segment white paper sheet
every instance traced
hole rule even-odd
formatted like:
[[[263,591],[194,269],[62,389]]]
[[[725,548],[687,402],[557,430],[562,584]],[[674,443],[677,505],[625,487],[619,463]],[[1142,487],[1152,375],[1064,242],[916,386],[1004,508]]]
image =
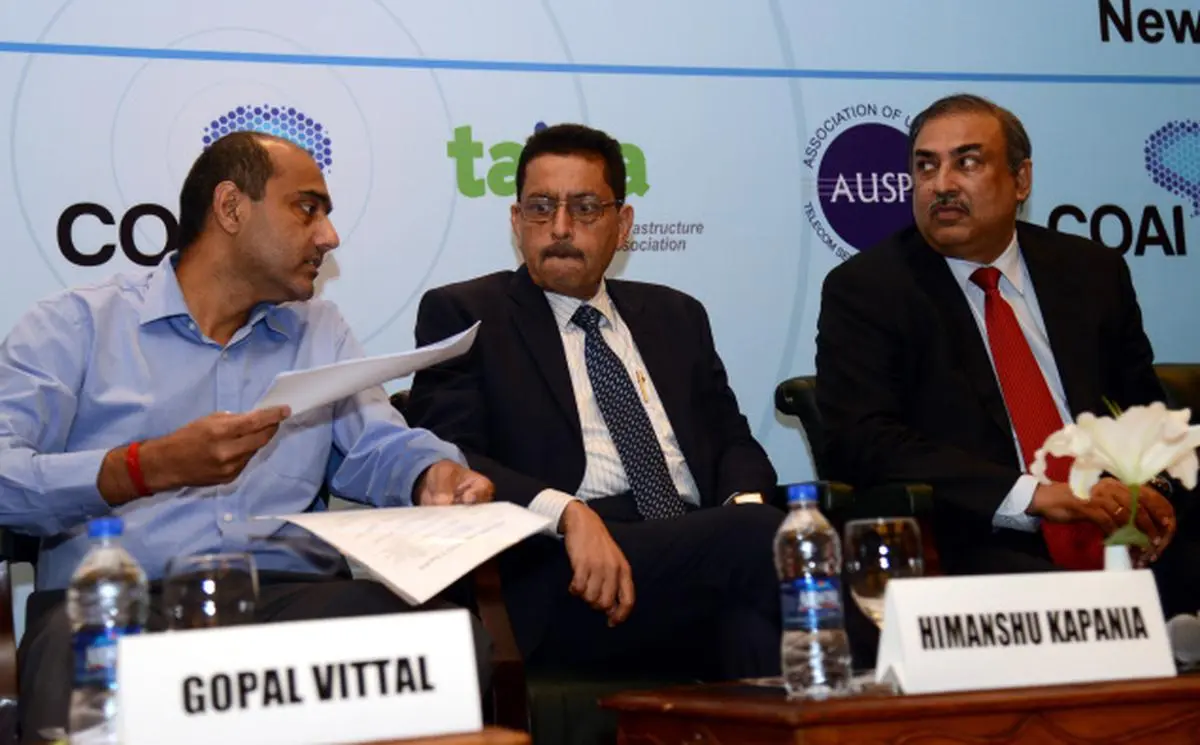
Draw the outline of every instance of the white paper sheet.
[[[430,366],[466,353],[472,345],[480,323],[476,323],[467,330],[447,339],[412,351],[352,360],[301,370],[284,372],[277,375],[255,408],[259,409],[282,405],[290,406],[293,416],[323,405],[334,402],[394,379],[403,377]]]
[[[512,503],[498,502],[480,505],[364,509],[288,515],[278,517],[303,527],[365,566],[374,576],[412,605],[423,603],[488,559],[549,525],[550,520]]]

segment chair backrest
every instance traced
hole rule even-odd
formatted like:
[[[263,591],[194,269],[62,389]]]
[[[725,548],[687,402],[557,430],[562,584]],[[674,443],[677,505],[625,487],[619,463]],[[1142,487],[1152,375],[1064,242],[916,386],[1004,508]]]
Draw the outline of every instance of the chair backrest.
[[[823,478],[824,448],[825,444],[821,417],[816,398],[816,376],[797,376],[781,382],[775,390],[775,406],[780,413],[797,417],[801,423],[809,448],[815,472],[818,478]],[[1158,378],[1164,390],[1167,406],[1173,409],[1188,408],[1192,411],[1192,424],[1200,424],[1200,364],[1184,363],[1161,363],[1154,366]]]
[[[15,563],[28,563],[36,565],[40,542],[37,537],[15,533],[7,529],[0,528],[0,559]]]
[[[1170,409],[1191,408],[1191,420],[1193,424],[1200,423],[1200,364],[1176,363],[1155,364],[1155,370],[1166,395],[1166,404]]]
[[[775,390],[775,407],[782,414],[797,417],[800,421],[809,449],[815,475],[819,478],[824,478],[822,467],[824,460],[824,441],[821,417],[816,398],[816,376],[800,376],[788,379],[780,383]]]
[[[472,582],[467,586],[458,586],[466,595],[455,600],[475,607],[494,645],[491,660],[493,670],[490,701],[491,717],[496,724],[514,729],[529,729],[530,711],[524,661],[517,645],[502,590],[498,559],[494,557],[479,565],[472,573]],[[390,402],[397,411],[407,419],[410,390],[404,389],[390,395]]]
[[[12,588],[12,566],[17,563],[29,563],[35,567],[40,540],[31,536],[18,534],[0,527],[0,699],[15,699],[18,694],[18,679],[16,665],[15,611],[23,615],[25,608],[15,609]]]
[[[410,396],[410,392],[407,388],[396,392],[390,396],[390,401],[394,408],[403,416],[407,419],[408,415],[408,405]]]

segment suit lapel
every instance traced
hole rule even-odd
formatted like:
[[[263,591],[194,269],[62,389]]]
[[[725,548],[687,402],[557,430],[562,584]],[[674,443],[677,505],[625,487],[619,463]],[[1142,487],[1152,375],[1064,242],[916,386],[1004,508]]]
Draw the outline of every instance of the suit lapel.
[[[1080,353],[1080,345],[1086,342],[1087,320],[1074,298],[1080,297],[1074,288],[1075,278],[1062,269],[1053,248],[1018,224],[1018,243],[1036,293],[1037,303],[1067,400],[1069,410],[1074,414],[1086,410],[1094,404],[1086,382],[1095,378],[1094,372],[1086,369],[1088,355]]]
[[[525,266],[521,266],[514,275],[509,291],[514,304],[512,322],[531,355],[553,398],[569,421],[576,435],[582,437],[580,421],[561,336],[553,313],[542,290],[533,283]]]
[[[623,321],[628,328],[661,402],[685,459],[695,463],[689,402],[692,385],[688,355],[682,354],[679,345],[672,343],[673,334],[677,336],[682,329],[664,329],[661,325],[661,317],[656,313],[646,312],[642,297],[635,287],[617,280],[607,280],[608,292]]]
[[[914,230],[914,238],[909,247],[909,256],[921,283],[939,311],[948,329],[953,353],[960,362],[964,374],[983,407],[1000,430],[1011,436],[1011,428],[1006,407],[986,347],[986,341],[980,330],[963,291],[943,257],[926,244]]]

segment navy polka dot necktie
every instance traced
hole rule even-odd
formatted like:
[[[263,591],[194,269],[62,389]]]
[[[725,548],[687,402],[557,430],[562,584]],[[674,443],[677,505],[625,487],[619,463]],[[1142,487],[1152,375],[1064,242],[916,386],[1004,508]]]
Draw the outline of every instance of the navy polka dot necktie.
[[[601,313],[593,307],[584,303],[574,313],[572,321],[585,331],[585,357],[588,374],[597,402],[623,465],[640,515],[646,520],[676,517],[686,514],[686,508],[672,480],[656,433],[627,370],[616,354],[603,339],[599,327]]]

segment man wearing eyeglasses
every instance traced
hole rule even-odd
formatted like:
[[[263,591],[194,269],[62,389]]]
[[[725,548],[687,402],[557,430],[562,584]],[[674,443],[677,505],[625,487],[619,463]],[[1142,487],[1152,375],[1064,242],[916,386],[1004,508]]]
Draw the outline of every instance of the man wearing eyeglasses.
[[[779,673],[780,617],[771,545],[783,514],[750,495],[772,490],[777,476],[740,412],[715,348],[705,309],[694,299],[667,287],[603,277],[617,250],[629,237],[635,216],[625,199],[626,169],[619,143],[601,131],[569,123],[543,129],[529,138],[519,159],[511,226],[525,265],[428,292],[420,303],[416,331],[418,344],[439,339],[483,321],[471,354],[416,375],[411,398],[411,421],[461,446],[471,466],[495,481],[498,496],[552,518],[556,534],[524,542],[502,557],[506,597],[519,646],[531,664],[684,673],[717,679]]]

